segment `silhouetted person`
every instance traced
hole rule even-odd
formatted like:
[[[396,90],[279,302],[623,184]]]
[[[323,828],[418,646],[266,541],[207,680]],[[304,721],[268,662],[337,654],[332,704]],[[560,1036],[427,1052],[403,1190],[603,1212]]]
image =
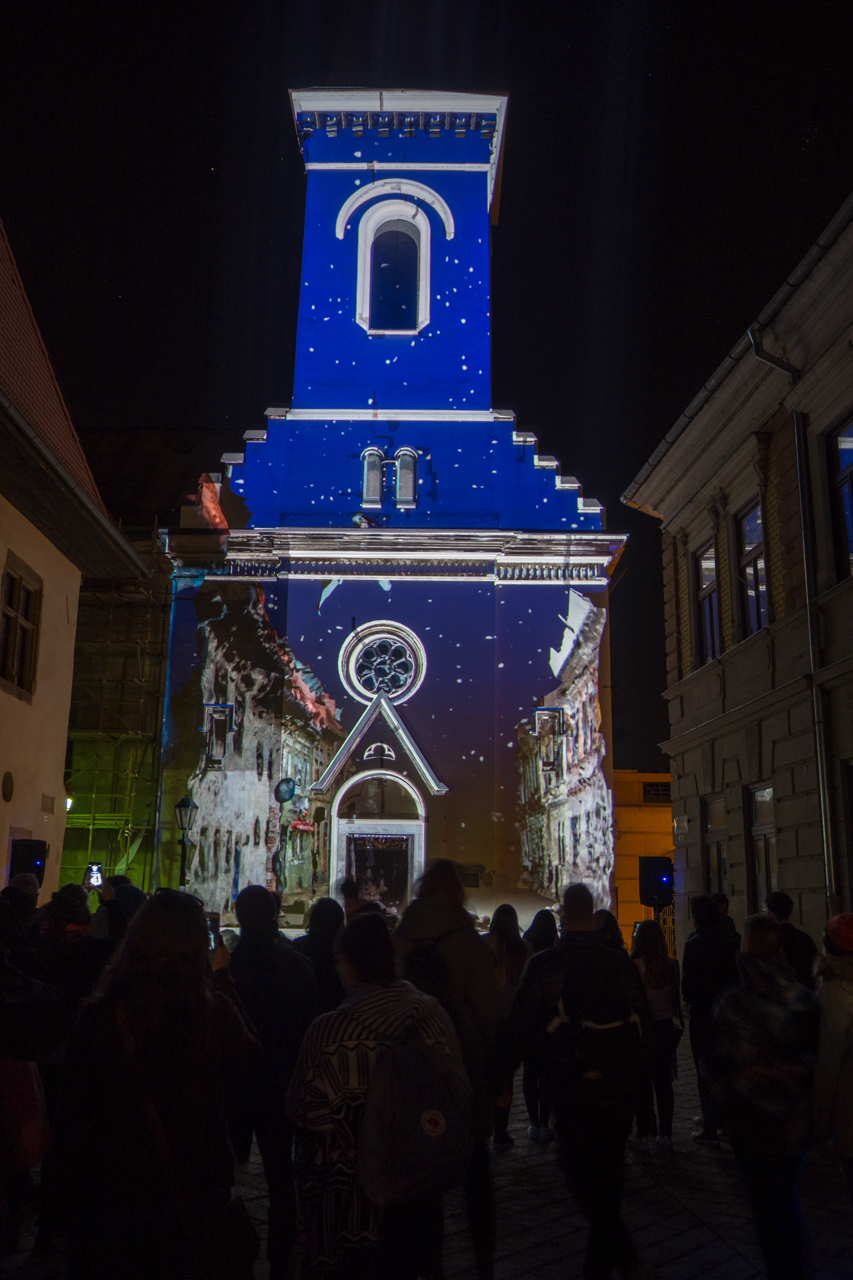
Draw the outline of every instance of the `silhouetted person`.
[[[246,1159],[254,1132],[263,1162],[269,1193],[269,1228],[267,1248],[271,1280],[284,1280],[292,1257],[296,1224],[296,1207],[292,1160],[293,1130],[286,1114],[285,1095],[305,1033],[318,1012],[317,985],[312,966],[277,929],[278,906],[274,897],[264,886],[250,886],[240,891],[234,907],[242,933],[232,955],[230,969],[234,985],[260,1039],[263,1053],[250,1086],[231,1099],[231,1125],[238,1157]]]
[[[533,950],[532,946],[521,937],[516,909],[510,904],[501,904],[494,911],[485,941],[494,958],[496,979],[501,994],[504,1016],[508,1013],[515,995],[523,967]],[[493,1146],[496,1151],[506,1150],[515,1143],[507,1129],[513,1094],[513,1077],[509,1075],[500,1082],[495,1108]]]
[[[465,1190],[467,1210],[480,1280],[491,1280],[494,1268],[495,1230],[495,1205],[487,1143],[493,1130],[495,1097],[495,1038],[503,1011],[492,957],[465,907],[465,892],[456,863],[446,858],[430,862],[418,886],[417,897],[406,909],[393,937],[399,975],[438,999],[449,1014],[455,1028],[463,1061],[474,1095],[474,1151]]]
[[[337,971],[334,949],[335,937],[345,921],[344,909],[332,898],[321,898],[314,903],[309,918],[306,934],[294,940],[294,948],[307,959],[313,968],[318,990],[318,1013],[330,1012],[338,1006],[344,997],[344,991]]]
[[[767,915],[752,916],[744,924],[743,951],[738,962],[741,983],[721,996],[715,1011],[711,1076],[721,1117],[747,1189],[769,1280],[801,1280],[804,1275],[804,1229],[797,1186],[809,1138],[813,1076],[819,1035],[819,1006],[814,993],[797,981],[784,956],[779,925]]]
[[[683,1028],[679,995],[679,966],[669,955],[664,934],[659,922],[645,919],[639,925],[635,934],[631,957],[640,974],[649,1010],[648,1038],[646,1048],[647,1065],[638,1081],[635,1093],[636,1138],[641,1142],[651,1142],[656,1136],[661,1146],[671,1148],[674,1105],[672,1078],[673,1061]],[[655,1117],[654,1099],[657,1103],[657,1121]]]
[[[682,994],[690,1009],[689,1030],[691,1047],[697,1074],[697,1081],[703,1120],[703,1128],[693,1135],[693,1140],[703,1144],[716,1144],[718,1140],[718,1124],[714,1111],[713,1099],[708,1087],[708,1059],[713,1037],[713,1010],[717,997],[738,982],[737,956],[740,938],[725,926],[717,904],[708,896],[697,896],[690,905],[696,931],[685,942],[682,964]]]
[[[594,912],[595,929],[601,940],[618,951],[626,951],[626,946],[621,929],[615,916],[611,911],[602,908]]]
[[[646,1015],[641,979],[626,952],[607,945],[596,932],[593,895],[584,884],[574,884],[565,891],[560,944],[529,959],[510,1015],[507,1045],[508,1066],[514,1066],[533,1043],[544,1042],[553,1093],[562,1168],[576,1202],[590,1225],[584,1271],[585,1280],[609,1280],[615,1266],[621,1275],[638,1278],[650,1275],[641,1265],[621,1217],[624,1153],[632,1121],[632,1087],[641,1059],[641,1027]]]
[[[53,988],[23,973],[10,959],[11,949],[20,954],[26,946],[21,920],[7,899],[0,897],[0,1101],[0,1257],[17,1250],[25,1201],[31,1191],[30,1172],[45,1155],[50,1145],[50,1131],[42,1087],[35,1060],[55,1051],[67,1036],[69,1025],[64,1002]]]
[[[824,941],[826,954],[816,962],[817,990],[821,1013],[820,1038],[814,1084],[814,1127],[816,1139],[823,1141],[832,1139],[834,1151],[840,1159],[853,1197],[853,913],[848,912],[832,917],[827,924]]]
[[[736,950],[740,952],[741,938],[734,921],[729,914],[729,898],[724,892],[716,892],[708,896],[716,904],[721,920],[722,928],[736,940]]]
[[[225,1118],[225,1085],[248,1088],[261,1049],[255,1035],[230,997],[235,992],[227,970],[229,955],[224,943],[209,953],[207,924],[201,904],[187,893],[160,890],[138,913],[69,1041],[68,1080],[56,1158],[62,1181],[62,1208],[69,1248],[68,1280],[184,1280],[195,1272],[175,1189],[186,1209],[200,1220],[221,1210],[229,1201],[235,1173]],[[235,1280],[251,1277],[251,1258],[235,1269]]]
[[[794,901],[789,895],[781,891],[774,891],[766,898],[766,908],[769,915],[778,923],[784,953],[799,982],[811,989],[815,987],[814,964],[818,956],[817,946],[809,934],[789,922],[794,909]]]
[[[438,1193],[414,1205],[392,1205],[383,1210],[369,1200],[357,1176],[358,1141],[364,1106],[374,1069],[388,1043],[415,1035],[443,1050],[460,1067],[458,1048],[450,1021],[436,1001],[395,978],[393,945],[386,924],[376,913],[356,914],[337,935],[335,947],[341,979],[347,994],[339,1008],[316,1019],[305,1038],[288,1093],[288,1113],[298,1133],[296,1166],[300,1208],[299,1276],[334,1276],[336,1280],[407,1280],[439,1274],[442,1239],[441,1197]]]
[[[341,897],[343,898],[343,907],[347,920],[352,915],[359,911],[363,904],[359,892],[358,886],[356,880],[350,877],[346,877],[341,883],[340,888]]]
[[[554,1132],[550,1126],[552,1107],[550,1091],[545,1073],[545,1056],[541,1043],[533,1050],[525,1054],[522,1063],[522,1089],[529,1120],[528,1137],[533,1141],[549,1142],[553,1140]],[[555,913],[548,909],[540,909],[523,936],[537,954],[558,944],[559,934]]]

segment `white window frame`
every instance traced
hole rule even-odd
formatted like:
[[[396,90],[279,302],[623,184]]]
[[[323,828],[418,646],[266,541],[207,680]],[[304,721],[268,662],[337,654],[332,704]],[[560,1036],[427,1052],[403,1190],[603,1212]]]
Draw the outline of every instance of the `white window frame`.
[[[371,446],[364,450],[361,456],[362,462],[362,496],[361,507],[371,509],[378,509],[382,507],[384,498],[384,470],[386,462],[385,456],[381,449]],[[368,497],[368,483],[369,477],[374,468],[374,463],[379,482],[379,491],[377,499]]]
[[[417,507],[417,473],[418,455],[415,449],[408,447],[402,447],[395,455],[395,498],[397,509],[413,509]],[[402,496],[401,475],[401,463],[404,457],[411,459],[412,463],[411,473],[412,477],[412,492],[410,497]]]
[[[388,199],[380,202],[365,212],[359,223],[357,261],[356,319],[358,324],[371,336],[414,336],[430,322],[430,220],[416,204],[399,199]],[[370,329],[371,260],[373,243],[384,224],[399,220],[409,220],[418,232],[418,310],[416,327],[405,330]]]

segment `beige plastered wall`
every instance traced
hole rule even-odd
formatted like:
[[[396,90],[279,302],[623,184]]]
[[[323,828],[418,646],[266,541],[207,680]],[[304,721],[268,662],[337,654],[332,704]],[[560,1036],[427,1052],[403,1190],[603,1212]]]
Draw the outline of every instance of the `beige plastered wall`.
[[[50,848],[40,902],[47,901],[58,884],[66,816],[64,771],[73,668],[77,612],[81,573],[27,518],[0,496],[0,572],[4,567],[10,550],[43,580],[43,591],[36,682],[31,702],[16,696],[0,683],[0,779],[9,771],[14,783],[11,801],[0,800],[0,886],[8,882],[12,838],[44,839]],[[43,812],[42,796],[54,797],[53,814]]]

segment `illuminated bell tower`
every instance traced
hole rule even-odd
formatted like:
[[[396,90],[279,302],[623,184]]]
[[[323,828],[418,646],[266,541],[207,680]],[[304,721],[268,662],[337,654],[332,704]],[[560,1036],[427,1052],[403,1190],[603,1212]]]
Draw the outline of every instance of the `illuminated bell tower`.
[[[534,908],[554,898],[569,879],[587,878],[605,901],[612,858],[609,792],[604,778],[608,711],[599,693],[599,648],[605,628],[607,580],[625,539],[604,532],[601,507],[552,458],[538,455],[535,435],[516,429],[514,414],[491,407],[489,237],[497,211],[507,99],[495,96],[404,91],[311,89],[290,94],[307,183],[294,388],[291,406],[268,408],[266,429],[246,432],[244,453],[226,455],[223,487],[245,516],[231,523],[223,562],[207,568],[204,591],[226,581],[262,584],[266,619],[338,713],[340,739],[315,767],[302,820],[325,850],[323,875],[312,872],[311,894],[332,891],[346,872],[390,905],[403,902],[426,857],[447,854],[462,864],[473,904],[488,913],[495,898],[518,896]]]

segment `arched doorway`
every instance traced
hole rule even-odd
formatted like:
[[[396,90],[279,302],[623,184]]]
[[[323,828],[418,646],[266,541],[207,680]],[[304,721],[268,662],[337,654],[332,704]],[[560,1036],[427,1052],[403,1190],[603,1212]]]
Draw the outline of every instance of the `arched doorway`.
[[[346,877],[354,878],[364,901],[379,900],[389,911],[401,913],[412,894],[414,881],[423,872],[425,845],[425,811],[421,795],[409,779],[389,770],[370,770],[351,776],[337,795],[333,812],[331,885],[333,894],[338,895],[341,880]]]

